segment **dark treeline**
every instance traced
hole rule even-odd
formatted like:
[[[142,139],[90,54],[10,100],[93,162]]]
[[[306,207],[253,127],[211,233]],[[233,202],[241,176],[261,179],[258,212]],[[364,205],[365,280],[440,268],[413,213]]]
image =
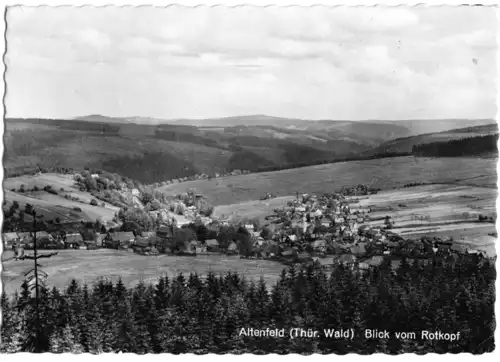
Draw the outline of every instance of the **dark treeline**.
[[[472,156],[480,156],[486,154],[494,154],[498,153],[497,145],[498,139],[498,134],[466,138],[442,142],[437,142],[415,145],[413,147],[412,152],[415,156],[434,157],[449,157]]]
[[[148,184],[175,177],[185,177],[200,173],[191,162],[171,154],[159,152],[147,152],[142,155],[132,156],[122,156],[107,160],[101,162],[101,168],[108,172],[121,174],[129,178],[143,183]]]
[[[155,133],[155,137],[160,139],[169,141],[189,143],[196,144],[209,147],[213,147],[225,150],[226,147],[219,145],[217,141],[200,135],[196,134],[197,130],[196,129],[191,131],[192,133],[181,132],[175,129],[169,130],[161,130],[157,129]]]
[[[361,276],[341,266],[334,269],[329,278],[324,272],[311,267],[300,271],[293,268],[283,271],[277,283],[270,289],[262,279],[257,283],[247,281],[236,273],[217,276],[210,273],[205,279],[193,274],[189,276],[161,277],[155,285],[139,284],[129,289],[121,282],[99,281],[90,286],[80,285],[74,280],[62,291],[41,289],[39,304],[39,339],[35,338],[34,304],[26,282],[12,299],[2,295],[2,352],[33,351],[37,342],[38,351],[73,352],[197,353],[335,353],[339,354],[354,353],[367,354],[375,352],[394,354],[409,352],[422,353],[483,353],[494,351],[494,284],[496,276],[494,265],[488,263],[480,264],[462,259],[451,264],[437,259],[424,266],[420,263],[410,264],[404,259],[395,273],[387,263]],[[285,329],[285,338],[244,336],[240,333],[242,329]],[[420,332],[425,331],[461,334],[458,340],[422,340]],[[313,329],[320,331],[319,338],[288,338],[289,328]],[[354,339],[324,337],[323,329],[352,329],[356,330]],[[364,329],[388,330],[393,336],[388,339],[365,339]],[[417,332],[417,339],[396,339],[395,332]]]

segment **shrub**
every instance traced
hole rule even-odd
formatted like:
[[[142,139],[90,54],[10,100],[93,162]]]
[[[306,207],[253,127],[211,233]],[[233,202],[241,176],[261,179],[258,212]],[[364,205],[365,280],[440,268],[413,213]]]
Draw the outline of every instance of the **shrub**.
[[[96,199],[92,199],[90,202],[90,205],[94,206],[98,206],[98,203]]]

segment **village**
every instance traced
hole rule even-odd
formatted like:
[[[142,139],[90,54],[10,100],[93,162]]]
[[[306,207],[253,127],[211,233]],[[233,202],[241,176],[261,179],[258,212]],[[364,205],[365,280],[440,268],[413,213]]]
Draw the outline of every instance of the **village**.
[[[417,260],[427,263],[437,256],[452,262],[461,255],[483,262],[492,258],[482,252],[447,239],[423,237],[419,240],[406,240],[391,230],[393,220],[386,216],[383,226],[371,227],[365,224],[370,220],[370,210],[357,207],[358,196],[373,192],[361,186],[345,189],[340,192],[320,196],[297,193],[294,200],[287,202],[286,206],[274,210],[274,214],[266,217],[267,222],[263,227],[246,221],[233,225],[227,220],[219,220],[199,215],[195,206],[187,207],[185,221],[180,225],[173,217],[153,231],[116,231],[112,229],[105,232],[96,232],[92,223],[83,224],[77,233],[68,233],[61,231],[36,231],[36,241],[38,249],[79,249],[94,250],[102,248],[125,250],[147,256],[163,254],[191,257],[204,254],[219,254],[238,255],[242,258],[267,259],[278,261],[286,265],[304,266],[311,265],[325,269],[341,264],[351,269],[360,271],[378,267],[385,262],[389,262],[392,268],[397,268],[403,258],[410,262]],[[15,251],[16,257],[33,248],[35,235],[31,232],[12,232],[3,234],[4,247]],[[197,237],[197,232],[182,232],[188,230],[195,230],[200,227],[206,231],[203,238]],[[225,230],[232,227],[237,233],[228,234]],[[163,211],[150,211],[157,214]]]

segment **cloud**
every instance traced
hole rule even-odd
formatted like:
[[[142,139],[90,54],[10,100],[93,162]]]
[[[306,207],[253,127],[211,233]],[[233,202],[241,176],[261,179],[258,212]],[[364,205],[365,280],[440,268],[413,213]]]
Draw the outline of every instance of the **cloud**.
[[[263,113],[287,117],[355,119],[376,118],[392,119],[420,117],[493,117],[496,111],[496,40],[497,22],[492,8],[452,7],[428,8],[424,7],[372,8],[354,7],[216,8],[91,7],[28,8],[16,7],[8,11],[7,85],[7,112],[13,116],[73,117],[81,114],[98,113],[121,116],[136,115],[164,117],[208,117]]]

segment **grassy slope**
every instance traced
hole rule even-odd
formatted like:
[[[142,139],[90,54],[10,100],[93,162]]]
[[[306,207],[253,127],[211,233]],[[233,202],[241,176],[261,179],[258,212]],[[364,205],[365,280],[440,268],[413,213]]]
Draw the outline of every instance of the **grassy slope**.
[[[187,274],[191,272],[196,272],[200,275],[205,275],[209,269],[217,274],[224,273],[230,270],[240,272],[250,279],[258,279],[262,276],[268,282],[274,283],[277,279],[284,266],[276,262],[261,260],[243,260],[235,256],[231,257],[220,255],[202,255],[195,257],[179,257],[163,255],[156,257],[138,255],[131,252],[106,249],[92,251],[82,250],[61,250],[58,255],[42,262],[42,268],[48,275],[48,286],[64,287],[74,278],[82,282],[90,283],[101,277],[113,279],[115,283],[120,276],[125,284],[132,286],[142,279],[146,282],[156,282],[158,277],[165,274],[173,276],[180,272]],[[6,292],[11,293],[19,289],[25,272],[30,268],[32,263],[28,260],[22,261],[9,260],[3,262],[2,280]]]
[[[45,220],[51,220],[59,217],[62,222],[71,222],[83,220],[95,221],[98,218],[102,217],[105,221],[110,221],[113,217],[118,208],[106,203],[104,208],[100,206],[93,206],[89,204],[93,198],[89,193],[80,191],[73,187],[74,183],[72,176],[50,173],[35,176],[25,175],[4,180],[4,198],[9,206],[11,202],[16,201],[20,204],[22,210],[27,202],[35,207],[39,215],[43,214]],[[22,193],[12,192],[11,189],[18,189],[23,183],[27,189],[32,189],[35,185],[41,189],[47,185],[51,185],[60,195],[49,194],[43,191]],[[82,202],[74,201],[65,199],[63,195],[71,195],[79,198]],[[72,209],[78,206],[83,212],[77,212]],[[60,188],[64,188],[65,191],[61,193]],[[99,205],[103,202],[99,200]],[[26,216],[27,221],[30,216]]]
[[[206,196],[216,205],[224,205],[259,199],[267,192],[276,193],[280,196],[295,195],[296,191],[314,193],[331,192],[339,189],[344,186],[360,183],[369,184],[373,187],[384,189],[391,189],[411,182],[422,181],[441,183],[459,183],[492,187],[496,186],[496,159],[450,158],[433,159],[429,158],[399,157],[364,161],[354,161],[292,169],[280,171],[227,177],[217,179],[192,181],[164,186],[160,190],[175,193],[181,193],[193,188],[198,192]]]
[[[287,196],[283,197],[279,197],[267,200],[255,200],[225,205],[220,205],[214,208],[214,217],[227,218],[237,220],[244,218],[250,218],[248,219],[258,218],[261,223],[264,222],[266,216],[273,214],[274,209],[286,206],[287,202],[295,198],[295,196]]]
[[[424,235],[428,236],[451,237],[458,241],[476,247],[476,240],[483,236],[496,231],[493,223],[477,223],[479,214],[490,215],[496,214],[496,200],[498,193],[496,189],[481,187],[454,185],[442,185],[428,185],[381,192],[362,199],[356,207],[365,208],[371,207],[373,212],[369,213],[370,217],[378,220],[367,223],[371,225],[377,225],[381,226],[384,222],[383,218],[387,215],[392,217],[394,224],[393,231],[402,235],[406,238],[419,238]],[[495,254],[495,244],[481,246],[490,254]]]

